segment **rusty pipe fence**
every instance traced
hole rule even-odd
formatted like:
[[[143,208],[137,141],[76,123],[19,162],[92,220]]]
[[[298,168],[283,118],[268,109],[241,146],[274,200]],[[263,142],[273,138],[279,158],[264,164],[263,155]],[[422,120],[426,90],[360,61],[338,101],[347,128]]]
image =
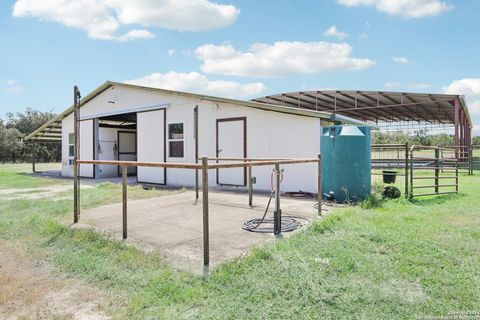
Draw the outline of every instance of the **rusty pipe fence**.
[[[274,166],[276,171],[276,194],[275,219],[274,230],[278,236],[281,232],[280,185],[280,165],[286,165],[308,163],[318,163],[317,181],[318,195],[318,202],[317,215],[321,215],[321,197],[322,193],[321,184],[321,157],[319,154],[317,158],[295,159],[259,159],[237,158],[215,158],[201,157],[201,164],[195,163],[180,163],[150,162],[95,160],[74,160],[74,170],[77,174],[74,175],[74,223],[78,222],[80,218],[80,178],[78,174],[80,165],[112,165],[121,167],[122,177],[122,233],[123,239],[127,239],[128,233],[128,205],[127,182],[128,167],[149,167],[166,168],[189,169],[194,170],[197,172],[201,171],[202,190],[203,232],[203,261],[204,267],[208,272],[208,267],[210,263],[209,242],[209,197],[208,192],[209,186],[208,171],[212,169],[237,168],[248,168],[251,176],[251,168],[257,166]],[[195,179],[195,184],[196,196],[198,199],[199,179]],[[249,183],[249,204],[251,204],[251,199],[253,188]],[[214,160],[217,162],[209,164],[209,160]],[[218,161],[228,161],[228,163],[221,163]]]
[[[480,145],[472,145],[470,151],[470,174],[473,174],[474,170],[480,170]]]
[[[463,173],[467,173],[469,175],[473,175],[474,166],[473,165],[473,155],[475,147],[474,145],[469,146],[465,145],[454,145],[452,146],[444,146],[440,151],[443,158],[443,153],[446,152],[448,153],[447,157],[451,158],[455,158],[457,161],[459,172]],[[448,152],[442,149],[449,149]],[[452,150],[454,151],[452,154]]]
[[[410,182],[409,199],[416,197],[447,194],[458,193],[459,181],[458,177],[459,169],[457,155],[457,149],[450,147],[442,147],[413,145],[410,149]]]

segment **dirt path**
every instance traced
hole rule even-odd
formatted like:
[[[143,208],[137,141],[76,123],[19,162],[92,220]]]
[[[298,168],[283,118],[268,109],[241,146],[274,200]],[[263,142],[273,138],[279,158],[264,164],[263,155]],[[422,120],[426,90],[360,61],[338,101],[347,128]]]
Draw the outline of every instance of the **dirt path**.
[[[19,250],[4,240],[0,240],[0,320],[29,319],[55,319],[102,320],[111,319],[102,310],[101,306],[108,304],[109,298],[107,294],[84,283],[61,275],[51,270],[47,266],[36,263],[23,256]]]

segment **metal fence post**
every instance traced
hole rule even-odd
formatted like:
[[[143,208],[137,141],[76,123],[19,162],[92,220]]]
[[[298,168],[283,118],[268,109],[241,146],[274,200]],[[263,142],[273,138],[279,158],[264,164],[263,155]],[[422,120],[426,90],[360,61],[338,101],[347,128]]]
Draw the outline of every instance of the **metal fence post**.
[[[408,155],[409,157],[408,150],[408,143],[409,142],[405,143],[405,156],[404,154],[405,161],[404,166],[405,164],[405,197],[408,198],[409,178],[409,161]]]
[[[79,166],[78,162],[79,156],[79,113],[78,98],[79,94],[78,87],[74,85],[74,110],[73,114],[74,118],[74,158],[73,162],[74,172],[74,223],[78,223],[80,215],[80,199],[79,191],[80,193],[79,182]]]
[[[199,142],[198,139],[198,104],[194,109],[194,129],[195,149],[195,163],[198,163]],[[198,169],[195,169],[195,193],[196,199],[199,199],[199,174]]]
[[[440,151],[437,146],[437,148],[435,150],[435,181],[435,193],[439,194],[439,177],[440,169],[439,171],[440,164],[439,160],[440,156]]]
[[[413,157],[414,153],[413,146],[410,152],[410,193],[409,198],[412,199],[413,199],[413,187],[414,189],[413,180],[413,172],[414,174],[413,167],[414,167],[413,162]]]
[[[204,270],[208,271],[209,263],[209,216],[208,193],[208,162],[207,157],[202,157],[202,193],[203,215],[203,240],[204,262]]]
[[[126,166],[122,166],[122,223],[123,235],[123,239],[127,239],[127,187],[128,167]]]
[[[248,166],[248,198],[249,206],[252,207],[253,205],[253,193],[252,168],[251,166]]]
[[[469,150],[469,155],[468,157],[469,161],[469,175],[473,175],[473,147],[474,146],[470,145]]]
[[[321,216],[322,214],[321,210],[322,210],[321,205],[323,192],[322,194],[322,163],[321,154],[318,154],[318,167],[317,186],[317,190],[318,194],[317,199],[317,216]]]
[[[455,177],[456,185],[456,193],[458,193],[459,189],[459,185],[458,170],[458,159],[455,163],[455,171],[456,179]]]
[[[280,166],[277,162],[275,165],[276,184],[275,187],[275,202],[274,223],[274,235],[280,235],[281,233],[281,218],[280,197],[280,180],[281,176],[280,171]]]

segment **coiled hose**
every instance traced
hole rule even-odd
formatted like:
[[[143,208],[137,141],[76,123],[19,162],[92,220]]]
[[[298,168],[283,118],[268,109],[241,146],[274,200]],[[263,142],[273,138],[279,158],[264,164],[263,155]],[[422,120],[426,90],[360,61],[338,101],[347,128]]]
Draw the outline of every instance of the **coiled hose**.
[[[266,218],[271,201],[276,192],[275,191],[273,185],[273,178],[274,172],[272,172],[270,181],[271,183],[271,193],[264,213],[262,218],[255,218],[248,221],[243,224],[242,229],[250,232],[265,233],[274,233],[274,218]],[[299,219],[308,220],[303,218],[291,216],[282,216],[281,221],[281,232],[290,232],[298,229],[302,227],[302,224],[298,221]],[[284,181],[283,180],[283,172],[280,177],[280,182]]]

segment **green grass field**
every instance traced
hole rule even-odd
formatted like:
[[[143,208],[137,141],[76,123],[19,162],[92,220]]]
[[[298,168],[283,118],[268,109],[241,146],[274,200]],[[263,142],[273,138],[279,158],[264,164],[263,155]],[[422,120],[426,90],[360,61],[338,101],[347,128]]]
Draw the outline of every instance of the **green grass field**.
[[[407,319],[425,316],[435,317],[446,316],[453,312],[478,312],[480,303],[480,208],[480,173],[475,176],[461,176],[459,195],[428,197],[410,202],[404,199],[383,202],[381,207],[368,210],[357,207],[342,208],[305,231],[269,246],[256,249],[248,257],[226,263],[215,269],[207,279],[171,268],[157,252],[146,253],[93,230],[73,229],[66,224],[72,217],[72,202],[68,193],[39,200],[11,200],[0,194],[0,238],[17,243],[36,259],[44,260],[59,271],[87,281],[103,290],[116,293],[118,305],[105,307],[114,319],[183,319],[188,318],[211,319]],[[19,188],[24,185],[31,187],[48,185],[56,182],[18,174],[27,167],[17,166],[0,166],[0,188]],[[89,207],[120,201],[120,187],[115,185],[104,184],[82,192],[82,206]],[[163,192],[153,193],[132,186],[129,196],[133,198],[161,196]]]

